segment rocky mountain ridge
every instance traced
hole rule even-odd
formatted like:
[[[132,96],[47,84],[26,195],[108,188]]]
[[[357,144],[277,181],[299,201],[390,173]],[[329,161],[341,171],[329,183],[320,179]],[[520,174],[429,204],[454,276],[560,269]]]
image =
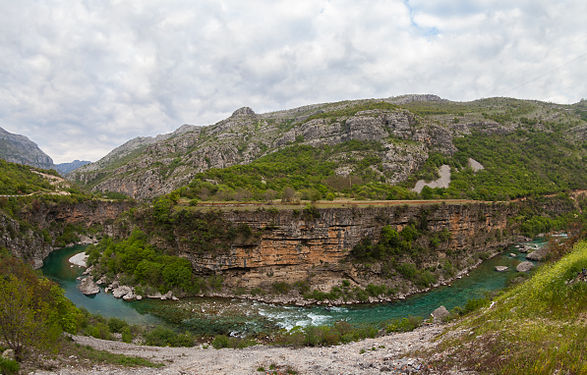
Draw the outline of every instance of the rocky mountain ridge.
[[[49,169],[54,168],[53,160],[38,147],[38,145],[25,136],[17,134],[11,133],[0,127],[0,158],[1,158],[7,161],[31,166],[44,169]]]
[[[83,167],[72,173],[70,177],[96,191],[113,191],[144,199],[168,193],[190,182],[194,175],[212,168],[223,168],[239,164],[247,164],[260,157],[293,145],[335,145],[349,141],[363,141],[376,142],[382,146],[376,157],[381,158],[380,179],[386,183],[396,184],[406,180],[423,165],[432,152],[451,156],[457,151],[453,139],[477,133],[505,135],[526,126],[542,132],[549,132],[547,122],[578,121],[579,125],[568,132],[581,134],[586,122],[567,106],[531,101],[502,98],[483,99],[471,102],[452,102],[433,95],[407,95],[386,99],[369,99],[310,105],[288,110],[259,114],[247,107],[236,110],[230,117],[213,125],[203,127],[183,126],[174,132],[154,138],[134,138],[99,161]],[[335,173],[342,175],[353,175],[355,166],[345,159],[363,157],[352,152],[333,160],[341,165]]]

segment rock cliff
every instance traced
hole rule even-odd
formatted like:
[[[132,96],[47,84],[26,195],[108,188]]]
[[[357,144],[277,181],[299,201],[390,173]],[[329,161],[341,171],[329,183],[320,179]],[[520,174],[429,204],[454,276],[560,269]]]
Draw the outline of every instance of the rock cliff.
[[[191,209],[176,212],[175,220],[163,226],[153,228],[150,211],[136,212],[132,222],[122,226],[126,230],[117,234],[124,237],[132,227],[137,226],[148,233],[152,243],[166,252],[189,259],[198,275],[222,275],[229,290],[236,288],[254,289],[258,287],[270,289],[272,284],[282,282],[306,282],[313,287],[326,291],[345,280],[352,280],[355,285],[365,287],[369,284],[381,284],[398,289],[397,293],[412,293],[417,287],[393,270],[387,269],[386,262],[358,263],[351,255],[352,248],[365,238],[377,241],[384,225],[400,231],[409,224],[416,224],[423,233],[417,240],[419,247],[425,250],[423,254],[405,254],[397,259],[398,263],[416,263],[419,269],[431,271],[438,282],[448,281],[460,272],[472,267],[514,241],[517,237],[516,227],[510,226],[508,219],[515,216],[530,203],[524,201],[507,203],[469,203],[386,205],[353,206],[317,209],[222,210],[214,213],[219,219],[210,220],[211,213]],[[244,237],[237,233],[228,239],[228,245],[204,251],[195,244],[202,235],[197,228],[206,219],[208,224],[220,227],[236,226],[250,228],[250,234]],[[553,199],[542,202],[542,212],[554,215],[573,210],[572,201]],[[448,233],[447,240],[433,241],[441,233]]]

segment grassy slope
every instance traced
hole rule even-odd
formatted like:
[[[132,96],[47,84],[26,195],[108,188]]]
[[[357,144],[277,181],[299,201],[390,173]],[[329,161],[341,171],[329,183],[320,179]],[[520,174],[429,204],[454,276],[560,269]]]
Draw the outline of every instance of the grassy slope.
[[[48,174],[56,174],[56,172],[43,170],[31,167],[4,161],[0,159],[0,195],[9,195],[26,194],[38,191],[53,191],[56,189],[44,177],[32,172],[33,170]]]
[[[435,365],[445,370],[455,365],[476,370],[482,373],[513,374],[551,374],[559,372],[566,374],[587,374],[587,282],[581,281],[569,284],[583,268],[587,268],[587,241],[580,241],[574,248],[573,252],[567,255],[557,262],[543,266],[530,280],[513,288],[495,299],[492,307],[486,307],[459,323],[453,332],[461,332],[455,335],[448,335],[441,347],[450,355]]]

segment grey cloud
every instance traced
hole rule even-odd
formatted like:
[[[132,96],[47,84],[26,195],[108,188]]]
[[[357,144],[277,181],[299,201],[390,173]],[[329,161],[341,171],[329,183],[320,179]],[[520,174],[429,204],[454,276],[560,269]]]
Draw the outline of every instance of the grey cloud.
[[[431,92],[457,101],[497,95],[574,102],[587,95],[587,75],[585,67],[587,32],[584,22],[587,6],[584,1],[442,1],[402,0],[336,1],[243,1],[205,2],[175,1],[27,1],[0,1],[0,127],[29,136],[58,162],[76,159],[96,159],[132,137],[172,131],[183,123],[208,124],[220,120],[244,104],[260,112],[319,102],[366,97],[383,97],[415,92]]]

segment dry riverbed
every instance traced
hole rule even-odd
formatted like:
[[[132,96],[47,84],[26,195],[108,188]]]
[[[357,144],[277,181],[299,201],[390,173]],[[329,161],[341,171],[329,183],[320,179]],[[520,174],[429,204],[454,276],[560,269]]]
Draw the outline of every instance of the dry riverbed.
[[[134,368],[99,365],[89,368],[66,367],[58,370],[33,372],[37,375],[53,374],[68,375],[94,374],[145,375],[163,374],[176,375],[184,374],[199,375],[242,374],[256,374],[275,373],[270,368],[276,368],[285,374],[288,368],[300,374],[395,374],[436,373],[427,367],[426,360],[416,356],[416,351],[432,348],[437,344],[432,340],[443,331],[444,326],[434,325],[427,325],[410,332],[393,334],[381,337],[343,345],[328,347],[308,347],[296,349],[260,345],[243,349],[229,349],[177,348],[141,346],[74,335],[74,341],[82,345],[89,345],[95,348],[125,355],[143,357],[154,362],[165,363],[164,367],[158,369],[150,368]]]

